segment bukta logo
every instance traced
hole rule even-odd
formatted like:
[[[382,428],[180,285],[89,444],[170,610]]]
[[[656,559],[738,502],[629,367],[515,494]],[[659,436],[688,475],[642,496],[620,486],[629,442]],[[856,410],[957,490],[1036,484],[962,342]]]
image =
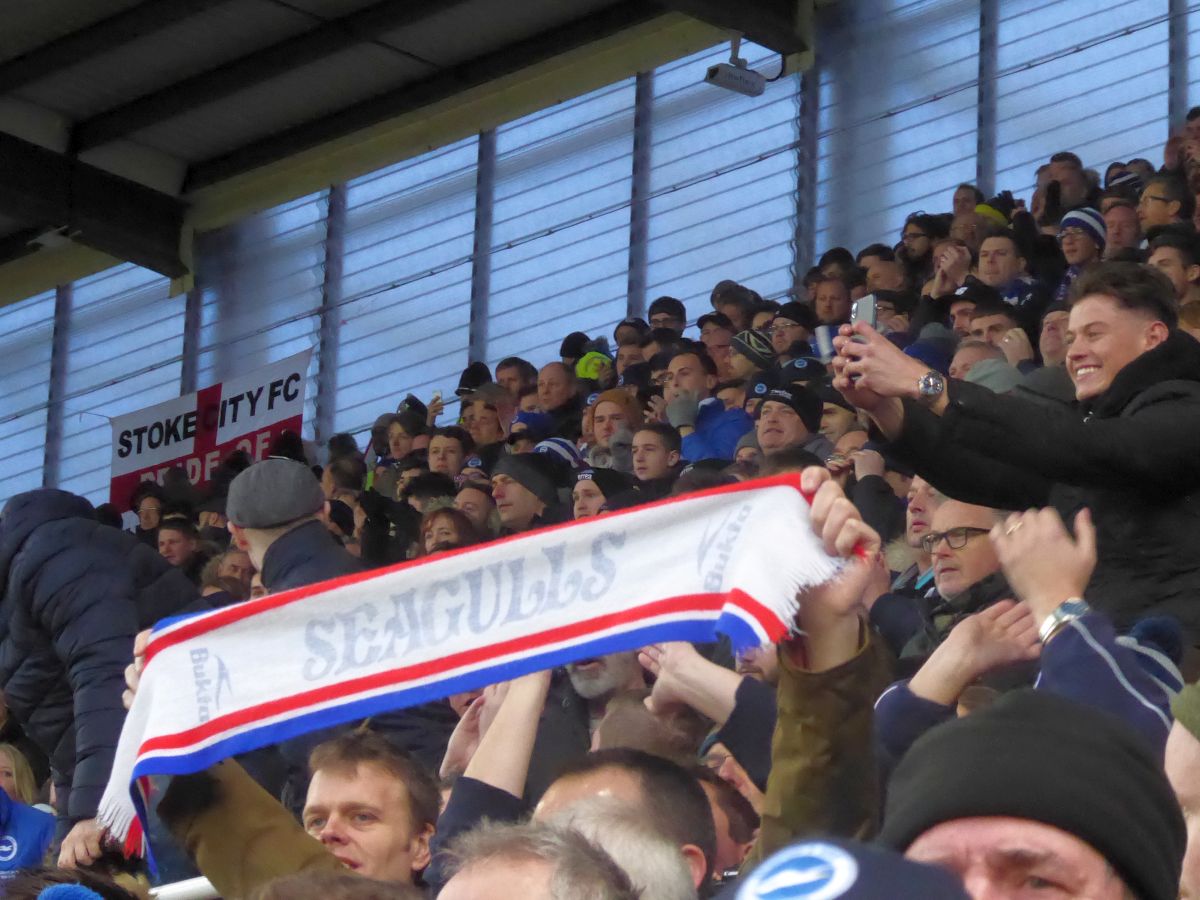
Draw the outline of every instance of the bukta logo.
[[[198,715],[200,722],[207,722],[221,707],[223,698],[227,695],[232,696],[232,681],[229,669],[220,657],[209,653],[206,648],[197,648],[190,651]]]
[[[729,559],[751,511],[751,504],[744,504],[735,512],[730,512],[715,526],[706,529],[702,538],[697,547],[697,569],[703,576],[705,590],[716,593],[723,589],[724,576]]]

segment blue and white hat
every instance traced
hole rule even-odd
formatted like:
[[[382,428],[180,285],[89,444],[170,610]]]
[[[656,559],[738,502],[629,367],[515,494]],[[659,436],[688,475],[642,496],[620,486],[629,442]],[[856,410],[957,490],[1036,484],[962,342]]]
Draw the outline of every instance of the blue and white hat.
[[[1106,243],[1106,226],[1102,216],[1095,208],[1085,207],[1070,211],[1061,218],[1058,237],[1061,243],[1063,232],[1069,228],[1081,228],[1093,241],[1102,252]]]
[[[880,847],[844,840],[812,840],[788,846],[769,857],[740,883],[735,900],[857,900],[861,898],[896,900],[965,900],[968,896],[961,882],[947,870],[910,861],[898,854]]]
[[[536,444],[533,449],[533,453],[543,453],[557,456],[574,470],[578,470],[586,467],[586,462],[575,444],[566,438],[556,437],[551,437]]]

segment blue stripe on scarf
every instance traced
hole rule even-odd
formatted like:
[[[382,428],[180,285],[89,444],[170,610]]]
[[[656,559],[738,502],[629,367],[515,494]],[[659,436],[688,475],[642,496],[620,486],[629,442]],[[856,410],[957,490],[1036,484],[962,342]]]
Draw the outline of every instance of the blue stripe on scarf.
[[[746,622],[727,613],[718,620],[676,621],[641,627],[502,664],[485,665],[472,671],[411,688],[405,688],[307,713],[230,736],[200,750],[172,755],[158,755],[141,760],[135,765],[134,776],[183,774],[199,771],[235,755],[290,739],[309,732],[444,698],[454,694],[509,680],[528,673],[556,667],[580,659],[635,649],[657,642],[682,640],[701,643],[717,640],[719,632],[726,634],[735,648],[757,645],[760,639]]]

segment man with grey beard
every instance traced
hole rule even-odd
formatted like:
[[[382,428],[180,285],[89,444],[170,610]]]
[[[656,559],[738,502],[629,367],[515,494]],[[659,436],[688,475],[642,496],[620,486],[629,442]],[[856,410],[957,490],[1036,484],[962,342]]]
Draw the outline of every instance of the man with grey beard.
[[[588,703],[589,732],[594,732],[596,726],[604,714],[607,702],[620,692],[645,689],[644,671],[638,662],[636,652],[621,652],[583,660],[566,665],[566,669],[571,685],[577,695]]]
[[[621,692],[645,690],[644,671],[638,662],[636,652],[621,652],[581,660],[570,664],[555,674],[537,732],[526,787],[526,799],[536,800],[555,779],[563,768],[586,754],[592,746],[592,734],[603,716],[608,702]]]

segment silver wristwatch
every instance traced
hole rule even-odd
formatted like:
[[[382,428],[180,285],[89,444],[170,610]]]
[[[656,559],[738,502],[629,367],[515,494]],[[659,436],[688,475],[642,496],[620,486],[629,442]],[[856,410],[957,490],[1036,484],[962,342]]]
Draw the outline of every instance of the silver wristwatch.
[[[946,383],[944,377],[935,370],[929,370],[919,379],[917,384],[919,401],[926,405],[931,405],[946,391]]]
[[[1038,636],[1041,643],[1045,644],[1071,622],[1091,612],[1090,606],[1081,598],[1075,597],[1066,600],[1053,610],[1039,627]]]

